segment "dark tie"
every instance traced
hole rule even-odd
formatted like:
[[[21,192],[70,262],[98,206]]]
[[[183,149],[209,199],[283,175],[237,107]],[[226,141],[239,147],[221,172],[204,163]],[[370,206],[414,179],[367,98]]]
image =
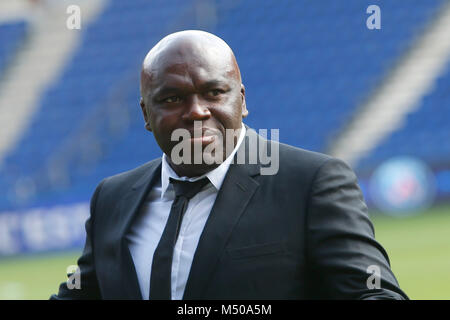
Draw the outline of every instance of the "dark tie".
[[[204,187],[210,181],[206,178],[201,179],[194,182],[174,180],[170,177],[170,181],[174,187],[176,196],[171,208],[170,214],[161,238],[154,253],[151,272],[150,287],[150,300],[171,300],[171,275],[173,251],[177,239],[183,216],[187,208],[188,201]]]

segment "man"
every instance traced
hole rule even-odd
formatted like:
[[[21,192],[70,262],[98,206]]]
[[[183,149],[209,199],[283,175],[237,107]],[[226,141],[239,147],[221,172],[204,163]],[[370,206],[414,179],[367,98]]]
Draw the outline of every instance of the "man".
[[[200,31],[183,31],[166,36],[146,55],[141,74],[141,105],[147,130],[152,131],[164,156],[130,171],[102,180],[91,199],[91,215],[86,224],[86,245],[78,262],[81,272],[81,289],[68,289],[66,283],[61,284],[58,295],[51,298],[73,299],[406,299],[390,269],[386,252],[374,239],[374,232],[355,175],[345,163],[325,155],[267,141],[241,122],[248,114],[245,101],[245,90],[233,52],[223,40],[211,34]],[[276,174],[262,174],[263,164],[260,157],[253,163],[249,160],[255,153],[255,144],[258,150],[269,150],[277,157],[278,165]],[[177,153],[180,141],[174,138],[174,132],[180,128],[190,135],[181,141],[186,148]],[[202,157],[200,162],[195,160],[199,150]],[[226,135],[229,129],[235,134]]]

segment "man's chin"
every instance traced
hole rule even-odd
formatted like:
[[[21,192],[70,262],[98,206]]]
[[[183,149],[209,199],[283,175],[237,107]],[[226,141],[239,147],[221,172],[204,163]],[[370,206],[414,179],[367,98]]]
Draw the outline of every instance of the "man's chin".
[[[203,151],[202,153],[195,153],[188,159],[183,159],[187,161],[181,161],[180,165],[181,164],[187,166],[213,167],[216,167],[223,163],[225,159],[225,157],[223,153],[212,153]]]
[[[208,164],[203,162],[197,164],[193,163],[187,164],[183,163],[176,165],[172,163],[171,164],[172,169],[180,176],[194,177],[203,175],[212,170],[213,170],[219,166],[220,166],[220,163],[216,163]]]

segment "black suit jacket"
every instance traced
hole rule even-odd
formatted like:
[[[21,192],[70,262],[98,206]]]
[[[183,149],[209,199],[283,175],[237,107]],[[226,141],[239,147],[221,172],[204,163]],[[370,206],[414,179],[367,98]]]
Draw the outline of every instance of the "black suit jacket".
[[[261,164],[231,164],[200,238],[194,257],[184,294],[184,299],[406,299],[406,295],[402,292],[390,268],[387,254],[380,244],[374,240],[374,231],[355,175],[345,163],[325,155],[279,144],[279,172],[274,175],[260,175]],[[96,189],[91,201],[91,214],[86,224],[87,237],[84,251],[78,262],[81,272],[81,289],[68,290],[66,283],[62,283],[58,294],[50,298],[59,299],[142,299],[133,262],[125,236],[152,185],[160,178],[161,162],[159,158],[130,171],[103,180]],[[366,282],[371,274],[366,271],[371,264],[379,267],[381,279],[381,289],[369,289]],[[240,148],[248,148],[248,137],[256,137],[264,148],[269,144],[253,130],[247,128],[247,135]]]

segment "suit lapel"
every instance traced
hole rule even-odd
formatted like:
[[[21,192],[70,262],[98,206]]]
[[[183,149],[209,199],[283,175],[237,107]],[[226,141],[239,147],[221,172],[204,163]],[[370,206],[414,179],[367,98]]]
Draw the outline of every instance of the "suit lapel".
[[[161,159],[151,162],[149,167],[143,175],[132,187],[125,196],[120,207],[122,220],[118,224],[119,227],[118,234],[120,245],[119,253],[121,270],[121,277],[123,281],[123,287],[128,299],[138,300],[142,299],[140,288],[133,260],[126,239],[126,235],[130,227],[134,217],[136,216],[147,195],[150,190],[160,178],[161,166]]]
[[[191,300],[194,299],[202,299],[210,279],[224,250],[233,229],[239,220],[251,198],[259,185],[253,176],[258,175],[260,167],[258,164],[231,164],[202,233],[196,250],[184,293],[183,299]],[[246,148],[246,155],[248,155],[248,138],[247,136],[240,148]]]

